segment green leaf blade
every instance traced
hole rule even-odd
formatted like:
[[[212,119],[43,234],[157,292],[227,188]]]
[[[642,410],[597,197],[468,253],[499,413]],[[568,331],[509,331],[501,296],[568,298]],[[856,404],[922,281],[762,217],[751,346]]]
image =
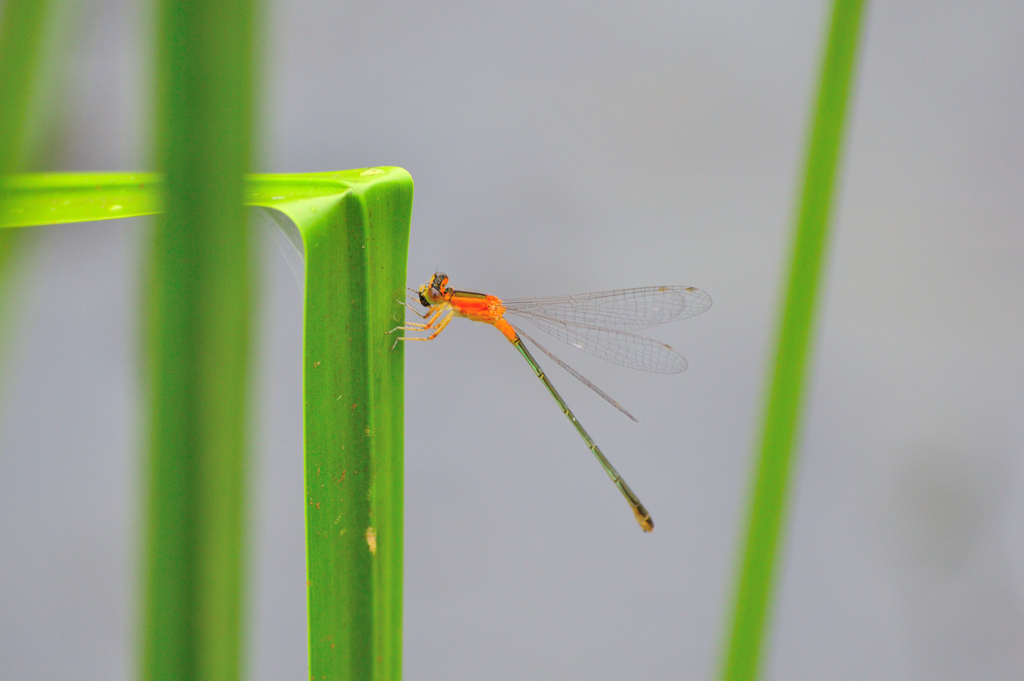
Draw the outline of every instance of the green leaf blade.
[[[159,214],[163,209],[163,197],[164,183],[161,175],[152,173],[33,173],[8,176],[0,179],[0,187],[7,198],[0,207],[0,227],[25,227],[39,225],[68,223]]]
[[[387,332],[404,320],[405,275],[413,191],[410,174],[400,168],[373,168],[329,173],[248,175],[243,189],[245,204],[281,211],[298,226],[305,252],[304,417],[311,674],[316,677],[397,681],[401,676],[401,648],[404,486],[404,351]],[[108,173],[104,174],[33,174],[4,178],[15,205],[26,208],[18,220],[0,218],[0,227],[88,220],[113,199],[124,202],[118,217],[152,214],[160,209],[163,181],[159,175]],[[160,470],[152,472],[152,486],[164,485],[169,496],[154,523],[169,544],[186,544],[185,525],[175,520],[187,512],[185,495],[170,493],[189,484],[188,460],[168,456]],[[159,563],[160,582],[188,579],[179,562]],[[186,447],[184,431],[170,427],[161,433],[170,449]],[[186,619],[188,599],[168,600],[164,606],[169,617]],[[163,643],[168,655],[190,643],[182,634]],[[185,419],[188,406],[176,401],[179,416],[165,420],[169,425]],[[171,299],[163,305],[186,305],[185,299]],[[162,662],[169,666],[180,658],[170,657]],[[59,207],[55,213],[48,210],[55,199]]]
[[[406,260],[413,185],[406,172],[390,168],[373,182],[353,184],[330,218],[299,223],[306,250],[306,328],[304,358],[306,502],[311,677],[398,680],[401,673],[401,624],[403,537],[404,364],[402,347],[392,347],[395,336],[385,333],[403,320]]]

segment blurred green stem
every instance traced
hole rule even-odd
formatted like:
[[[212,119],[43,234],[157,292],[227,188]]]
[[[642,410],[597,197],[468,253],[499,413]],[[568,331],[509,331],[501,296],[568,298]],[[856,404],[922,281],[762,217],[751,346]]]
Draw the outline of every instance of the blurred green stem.
[[[6,0],[0,7],[0,176],[19,170],[24,160],[29,106],[40,62],[40,53],[49,5],[48,0]],[[13,268],[23,235],[9,230],[0,230],[0,362],[9,332],[10,308]],[[0,186],[0,212],[5,201],[5,193]]]
[[[15,306],[13,303],[15,286],[14,281],[18,278],[15,274],[18,255],[22,250],[23,233],[13,230],[0,230],[0,397],[2,397],[5,371],[4,353],[12,330],[10,320],[14,317],[12,313]],[[0,196],[0,205],[4,201]]]
[[[2,5],[2,15],[0,19],[0,174],[12,173],[19,168],[25,152],[26,125],[30,100],[40,59],[40,52],[49,4],[46,0],[6,0]]]
[[[147,325],[150,412],[144,630],[142,676],[155,681],[231,681],[240,678],[243,570],[242,565],[243,490],[250,328],[253,283],[250,240],[243,203],[243,177],[251,162],[254,2],[250,0],[164,0],[160,3],[157,157],[166,177],[165,215],[158,221],[151,247]]]
[[[804,392],[811,355],[815,316],[825,258],[835,182],[838,171],[863,12],[863,0],[835,0],[833,7],[819,90],[809,143],[784,305],[781,310],[775,363],[770,379],[760,455],[752,489],[752,500],[736,590],[730,635],[721,674],[724,681],[748,681],[757,678],[763,665],[763,650],[768,633],[787,497],[799,435]]]

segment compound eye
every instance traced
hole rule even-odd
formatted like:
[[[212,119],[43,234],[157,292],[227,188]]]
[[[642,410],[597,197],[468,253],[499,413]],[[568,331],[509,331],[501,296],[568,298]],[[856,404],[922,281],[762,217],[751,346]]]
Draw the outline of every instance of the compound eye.
[[[431,287],[429,294],[432,299],[438,299],[441,297],[441,293],[437,287]]]

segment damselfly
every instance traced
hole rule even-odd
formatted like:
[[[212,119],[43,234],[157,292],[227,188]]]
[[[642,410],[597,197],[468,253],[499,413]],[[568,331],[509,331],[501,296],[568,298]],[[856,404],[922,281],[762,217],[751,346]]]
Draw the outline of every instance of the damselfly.
[[[527,339],[556,363],[634,421],[634,417],[616,401],[534,340],[505,316],[527,320],[543,331],[589,354],[625,367],[657,373],[679,373],[687,368],[686,358],[665,344],[633,332],[698,315],[710,308],[712,301],[708,294],[694,287],[656,286],[556,297],[503,300],[486,294],[455,290],[449,287],[449,278],[444,273],[435,273],[428,283],[413,292],[427,312],[423,314],[408,303],[404,304],[422,319],[423,323],[410,322],[391,330],[430,332],[426,337],[405,336],[397,340],[426,341],[435,339],[455,316],[493,325],[516,347],[551,394],[630,505],[642,530],[651,532],[655,524],[639,499],[608,460],[574,415],[522,341]]]

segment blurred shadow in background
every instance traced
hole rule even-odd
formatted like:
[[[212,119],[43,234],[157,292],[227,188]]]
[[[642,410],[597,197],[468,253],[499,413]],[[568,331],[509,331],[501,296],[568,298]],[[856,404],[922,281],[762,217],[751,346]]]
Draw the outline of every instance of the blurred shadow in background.
[[[558,349],[562,356],[638,415],[637,427],[552,368],[555,384],[650,509],[659,529],[645,537],[548,397],[499,335],[479,325],[456,324],[437,342],[408,348],[405,659],[407,680],[712,678],[716,666],[806,125],[826,11],[819,2],[583,3],[340,2],[305,0],[271,3],[266,22],[262,171],[295,172],[400,164],[417,181],[409,280],[418,283],[439,267],[460,287],[517,297],[658,284],[698,285],[716,299],[711,312],[658,334],[687,355],[691,369],[676,377],[637,375]],[[1019,301],[1024,277],[1024,169],[1022,3],[879,2],[870,7],[786,560],[768,672],[770,679],[1020,679],[1024,674],[1024,480],[1021,469],[1024,318]],[[128,679],[134,670],[139,533],[138,255],[147,223],[137,220],[44,228],[27,254],[0,411],[0,672],[6,678]],[[301,418],[301,300],[284,259],[267,243],[253,471],[249,667],[253,679],[304,678],[306,657]],[[70,171],[147,169],[149,10],[126,0],[81,0],[53,145],[56,166]],[[455,419],[428,439],[438,393]]]

